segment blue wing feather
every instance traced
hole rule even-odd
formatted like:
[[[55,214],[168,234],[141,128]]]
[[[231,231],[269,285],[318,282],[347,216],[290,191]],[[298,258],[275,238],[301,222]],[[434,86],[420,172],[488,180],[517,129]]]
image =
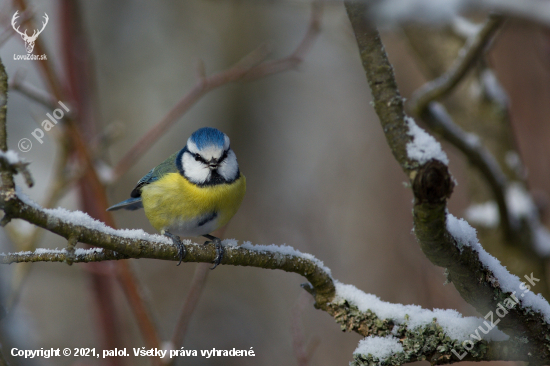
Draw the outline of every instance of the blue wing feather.
[[[143,208],[141,197],[137,197],[139,198],[131,198],[127,200],[123,201],[108,208],[107,211],[113,211],[121,209],[131,210],[131,211]]]
[[[145,185],[152,183],[160,178],[159,177],[154,175],[155,169],[154,167],[151,171],[150,171],[143,177],[139,180],[136,186],[132,191],[130,195],[132,198],[136,198],[141,196],[141,188]]]

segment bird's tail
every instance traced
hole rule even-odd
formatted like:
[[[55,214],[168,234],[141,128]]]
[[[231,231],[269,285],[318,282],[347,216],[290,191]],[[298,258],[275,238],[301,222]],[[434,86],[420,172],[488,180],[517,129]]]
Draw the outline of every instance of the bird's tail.
[[[129,199],[116,204],[108,208],[107,211],[113,211],[121,209],[131,210],[131,211],[143,208],[142,200],[140,196],[135,198],[131,198]]]

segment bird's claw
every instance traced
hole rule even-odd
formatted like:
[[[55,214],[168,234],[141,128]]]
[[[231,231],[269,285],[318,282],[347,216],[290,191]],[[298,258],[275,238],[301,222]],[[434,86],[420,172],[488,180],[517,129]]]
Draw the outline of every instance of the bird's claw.
[[[165,230],[164,235],[170,238],[178,249],[178,253],[179,261],[177,265],[178,266],[180,265],[187,254],[187,251],[185,247],[179,237],[166,231]]]
[[[222,243],[220,239],[214,237],[210,242],[210,240],[205,242],[204,245],[207,245],[213,243],[215,246],[216,252],[216,256],[214,260],[214,266],[210,268],[212,270],[216,268],[221,262],[225,253]]]

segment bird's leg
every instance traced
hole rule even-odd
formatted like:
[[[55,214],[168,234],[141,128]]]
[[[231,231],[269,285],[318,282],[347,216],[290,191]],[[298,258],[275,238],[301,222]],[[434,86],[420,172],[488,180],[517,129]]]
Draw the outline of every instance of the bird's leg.
[[[203,244],[207,245],[211,243],[215,244],[216,253],[216,257],[214,261],[214,266],[210,269],[215,269],[221,262],[223,258],[224,252],[224,248],[223,248],[221,240],[218,238],[208,234],[202,236],[211,239]]]
[[[187,254],[186,248],[185,247],[179,237],[165,230],[164,230],[160,233],[165,236],[166,236],[172,240],[174,244],[178,249],[179,263],[176,265],[179,266],[184,258]]]

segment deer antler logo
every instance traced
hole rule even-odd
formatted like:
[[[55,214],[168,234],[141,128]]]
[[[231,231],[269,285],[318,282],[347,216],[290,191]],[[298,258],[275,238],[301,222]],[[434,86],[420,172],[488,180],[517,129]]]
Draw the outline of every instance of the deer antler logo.
[[[27,35],[27,29],[23,32],[19,31],[19,25],[16,29],[16,20],[18,17],[18,11],[12,16],[12,21],[11,23],[14,30],[21,35],[25,43],[25,46],[27,53],[31,53],[34,48],[35,42],[38,36],[45,28],[47,24],[49,19],[45,12],[44,19],[45,17],[45,22],[41,23],[44,25],[40,31],[34,30],[33,34],[30,36]]]

